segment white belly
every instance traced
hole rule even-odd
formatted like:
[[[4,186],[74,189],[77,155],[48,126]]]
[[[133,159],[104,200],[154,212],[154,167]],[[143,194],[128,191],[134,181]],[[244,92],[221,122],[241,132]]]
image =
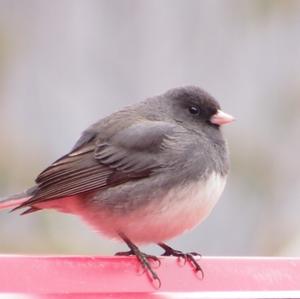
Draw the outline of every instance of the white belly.
[[[204,185],[203,181],[196,184],[192,184],[184,188],[178,188],[169,192],[162,200],[152,200],[153,203],[133,213],[128,213],[122,216],[99,211],[96,213],[91,210],[80,210],[80,216],[97,230],[112,238],[118,238],[117,232],[120,231],[127,235],[130,240],[137,243],[158,243],[172,238],[183,233],[185,231],[191,229],[204,220],[210,213],[220,196],[224,188],[227,179],[213,173]]]

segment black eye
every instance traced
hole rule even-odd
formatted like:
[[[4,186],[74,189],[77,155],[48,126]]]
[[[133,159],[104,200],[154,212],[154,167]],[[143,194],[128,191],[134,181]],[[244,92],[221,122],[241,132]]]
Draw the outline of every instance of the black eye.
[[[194,106],[190,106],[189,108],[189,112],[192,114],[198,114],[200,110],[199,109],[198,107]]]

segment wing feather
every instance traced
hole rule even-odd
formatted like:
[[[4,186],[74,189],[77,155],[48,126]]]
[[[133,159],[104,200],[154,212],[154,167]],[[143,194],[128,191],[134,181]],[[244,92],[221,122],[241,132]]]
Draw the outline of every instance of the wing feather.
[[[83,135],[70,153],[57,160],[39,175],[36,180],[37,187],[31,199],[24,203],[21,207],[34,205],[39,202],[60,198],[97,190],[108,188],[134,180],[144,178],[150,175],[153,170],[161,166],[157,157],[158,152],[166,149],[162,145],[165,139],[174,132],[174,126],[167,123],[146,121],[146,122],[139,123],[118,132],[105,140],[88,132],[88,136]]]

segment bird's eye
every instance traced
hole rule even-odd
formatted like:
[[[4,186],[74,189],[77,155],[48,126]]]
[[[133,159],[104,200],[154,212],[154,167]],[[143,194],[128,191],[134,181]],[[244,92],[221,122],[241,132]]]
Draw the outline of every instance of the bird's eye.
[[[195,106],[191,106],[189,107],[189,111],[192,115],[193,113],[194,115],[199,113],[199,108]]]

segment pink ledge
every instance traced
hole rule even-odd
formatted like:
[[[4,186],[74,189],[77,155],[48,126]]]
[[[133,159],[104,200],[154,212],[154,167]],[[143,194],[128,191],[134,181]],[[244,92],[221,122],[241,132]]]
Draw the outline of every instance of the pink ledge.
[[[266,294],[274,294],[270,297],[276,298],[276,294],[281,294],[278,298],[286,298],[283,294],[287,292],[289,298],[300,295],[300,258],[268,258],[204,257],[199,260],[204,272],[204,279],[195,274],[189,264],[181,265],[176,258],[161,258],[161,266],[155,269],[161,280],[161,287],[158,289],[152,284],[147,275],[143,274],[138,263],[134,257],[112,257],[22,256],[0,255],[0,298],[17,298],[20,294],[35,295],[54,295],[58,298],[76,298],[81,295],[86,294],[85,298],[142,298],[173,297],[169,294],[177,294],[177,298],[201,298],[204,293],[206,298],[242,298],[242,294],[246,292],[262,292]],[[227,297],[224,295],[217,297],[221,294],[232,294]],[[15,294],[14,297],[9,297],[9,294]],[[248,293],[247,298],[252,298]],[[233,294],[241,294],[236,297]],[[213,297],[208,296],[215,293]],[[36,296],[31,298],[41,298]]]

